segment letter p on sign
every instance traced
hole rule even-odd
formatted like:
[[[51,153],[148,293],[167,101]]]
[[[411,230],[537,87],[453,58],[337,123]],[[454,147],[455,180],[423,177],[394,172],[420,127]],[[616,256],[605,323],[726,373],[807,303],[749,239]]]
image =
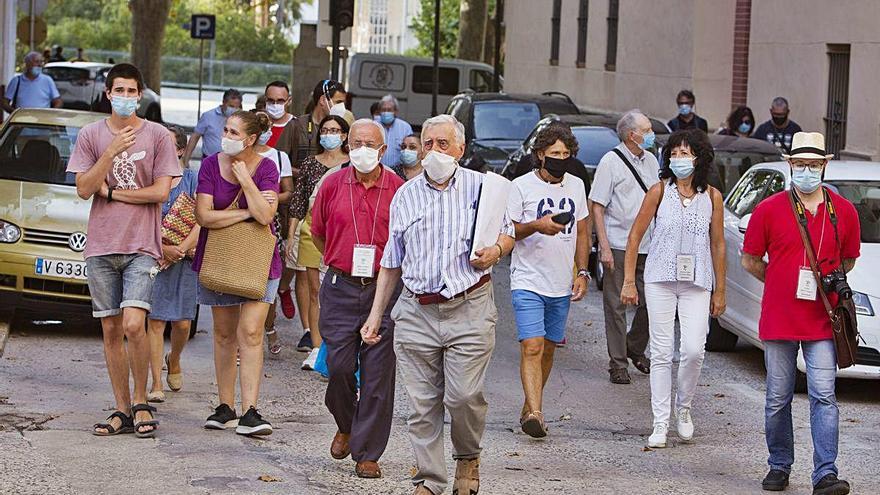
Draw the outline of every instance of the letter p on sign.
[[[216,18],[215,15],[192,15],[190,24],[191,38],[196,39],[215,39]]]

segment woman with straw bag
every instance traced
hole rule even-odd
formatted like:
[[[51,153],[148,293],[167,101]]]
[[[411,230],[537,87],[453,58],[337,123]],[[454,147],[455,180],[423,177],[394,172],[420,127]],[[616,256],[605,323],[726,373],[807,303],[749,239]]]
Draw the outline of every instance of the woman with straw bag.
[[[274,162],[259,155],[254,149],[260,135],[271,127],[265,114],[238,111],[227,119],[221,143],[223,151],[204,159],[199,174],[197,193],[196,218],[202,228],[192,268],[199,273],[199,303],[212,307],[214,326],[214,357],[220,404],[204,424],[207,429],[224,429],[237,425],[236,433],[243,435],[267,435],[272,433],[272,426],[256,410],[263,364],[263,326],[269,307],[276,295],[281,274],[281,262],[272,225],[278,201],[279,173]],[[243,415],[239,418],[235,411],[236,350],[240,357],[241,403]]]

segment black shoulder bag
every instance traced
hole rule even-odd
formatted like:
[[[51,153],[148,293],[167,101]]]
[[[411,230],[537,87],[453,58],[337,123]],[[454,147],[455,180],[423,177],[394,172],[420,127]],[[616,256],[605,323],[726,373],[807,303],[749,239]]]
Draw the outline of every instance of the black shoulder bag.
[[[639,185],[646,194],[648,189],[644,182],[634,167],[621,151],[616,147],[611,150],[625,163],[625,164],[632,174]]]

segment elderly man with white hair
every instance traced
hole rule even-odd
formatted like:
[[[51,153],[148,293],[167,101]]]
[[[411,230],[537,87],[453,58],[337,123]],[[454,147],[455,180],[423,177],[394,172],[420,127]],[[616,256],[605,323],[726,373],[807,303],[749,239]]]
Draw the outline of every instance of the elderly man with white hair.
[[[650,373],[650,362],[644,353],[649,339],[647,310],[645,305],[643,273],[651,236],[646,234],[639,247],[635,282],[639,296],[639,302],[629,333],[626,327],[626,306],[621,303],[620,295],[624,285],[624,261],[628,236],[648,188],[658,182],[659,165],[655,156],[647,150],[654,146],[654,136],[650,120],[638,110],[631,110],[623,115],[616,126],[621,143],[602,157],[596,170],[589,198],[592,202],[592,209],[599,246],[599,258],[605,269],[603,298],[610,381],[615,384],[628,384],[632,382],[628,372],[629,358],[638,370],[646,374]]]
[[[383,164],[400,172],[401,142],[413,132],[410,124],[399,117],[399,106],[398,101],[393,95],[387,94],[379,102],[378,110],[380,113],[376,120],[384,127],[386,134],[386,138],[387,150],[383,158]]]
[[[424,122],[421,135],[425,156],[422,162],[425,173],[410,180],[401,187],[391,204],[390,235],[383,257],[372,311],[361,331],[365,343],[377,345],[390,337],[382,332],[383,316],[401,278],[405,287],[391,314],[395,322],[395,348],[413,410],[408,422],[417,468],[413,478],[415,494],[442,494],[447,484],[447,473],[443,447],[444,405],[451,417],[451,438],[457,466],[453,493],[473,495],[479,491],[479,459],[488,403],[484,396],[484,378],[494,346],[497,315],[490,270],[514,245],[514,226],[506,217],[495,244],[475,252],[477,259],[470,261],[470,244],[483,175],[457,165],[465,150],[464,127],[450,115],[439,115]]]
[[[59,108],[63,105],[59,92],[52,78],[42,73],[44,61],[40,53],[32,51],[24,57],[25,69],[22,74],[12,78],[6,88],[6,92],[2,101],[2,109],[10,113],[19,108]]]
[[[321,332],[326,349],[329,380],[324,402],[336,421],[338,430],[331,444],[331,456],[342,460],[350,454],[356,463],[355,472],[361,478],[380,478],[381,472],[378,462],[386,447],[390,433],[394,400],[396,364],[393,346],[394,324],[387,310],[380,315],[379,332],[385,338],[364,346],[360,330],[370,314],[376,289],[376,277],[389,233],[389,221],[392,199],[403,182],[391,169],[382,166],[380,159],[386,148],[382,126],[364,118],[353,123],[348,135],[350,165],[325,178],[312,209],[311,235],[328,268],[320,291],[320,310]],[[360,397],[355,375],[360,370]]]

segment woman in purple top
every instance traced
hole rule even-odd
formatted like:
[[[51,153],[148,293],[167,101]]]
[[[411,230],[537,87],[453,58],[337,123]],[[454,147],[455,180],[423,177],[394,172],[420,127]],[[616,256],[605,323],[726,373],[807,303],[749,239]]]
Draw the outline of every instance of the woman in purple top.
[[[250,300],[237,296],[218,293],[199,286],[199,303],[212,307],[214,327],[214,357],[220,404],[206,421],[205,429],[223,429],[233,426],[238,419],[236,433],[244,435],[267,435],[272,433],[272,426],[258,414],[256,407],[262,373],[263,355],[263,326],[270,304],[276,295],[281,274],[281,259],[276,245],[271,265],[264,299]],[[270,123],[265,115],[242,111],[238,111],[227,119],[221,143],[222,151],[203,160],[199,175],[197,192],[196,219],[202,228],[193,261],[193,270],[198,272],[201,268],[208,231],[252,219],[264,225],[272,225],[276,209],[279,186],[279,173],[273,161],[258,154],[254,149],[260,135],[269,129]],[[243,415],[239,418],[235,412],[236,350],[240,357],[240,378]],[[227,209],[239,193],[238,208]]]

